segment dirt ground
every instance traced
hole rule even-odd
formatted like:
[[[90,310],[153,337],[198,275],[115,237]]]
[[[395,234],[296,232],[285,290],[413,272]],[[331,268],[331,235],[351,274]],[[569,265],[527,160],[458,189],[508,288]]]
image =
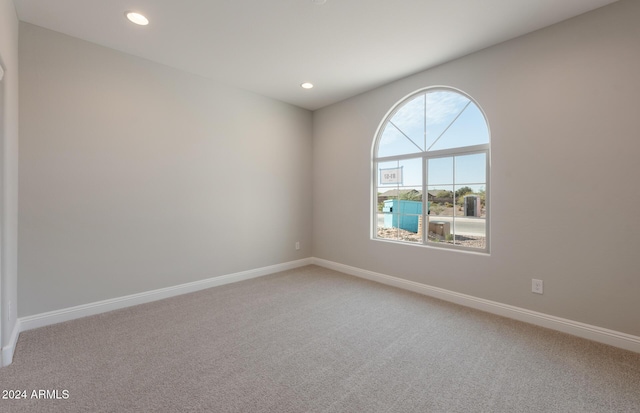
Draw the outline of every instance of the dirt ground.
[[[486,237],[481,237],[456,235],[455,240],[447,240],[441,235],[430,232],[428,236],[428,241],[435,243],[443,243],[481,249],[485,248]],[[397,228],[386,228],[378,227],[378,237],[388,239],[405,241],[418,243],[422,241],[422,236],[412,232]]]

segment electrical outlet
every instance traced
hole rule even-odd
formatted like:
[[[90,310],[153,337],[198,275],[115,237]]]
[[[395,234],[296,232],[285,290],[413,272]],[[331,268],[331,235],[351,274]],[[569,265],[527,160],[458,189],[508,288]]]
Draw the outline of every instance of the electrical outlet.
[[[296,250],[300,250],[300,243],[298,240],[295,244],[295,248]]]
[[[532,292],[535,293],[539,294],[543,294],[543,281],[538,279],[532,279]]]

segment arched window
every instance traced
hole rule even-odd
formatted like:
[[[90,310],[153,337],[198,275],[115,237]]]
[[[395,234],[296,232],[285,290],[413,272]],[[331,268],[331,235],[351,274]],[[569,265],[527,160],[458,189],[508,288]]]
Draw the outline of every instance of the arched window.
[[[383,120],[376,135],[373,148],[373,239],[484,252],[489,252],[490,133],[485,116],[475,101],[463,92],[450,88],[437,87],[420,90],[397,103]]]

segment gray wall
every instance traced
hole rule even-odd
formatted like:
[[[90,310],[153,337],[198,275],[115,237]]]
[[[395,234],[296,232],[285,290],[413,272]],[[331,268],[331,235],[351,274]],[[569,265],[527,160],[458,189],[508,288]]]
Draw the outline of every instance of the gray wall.
[[[0,87],[3,91],[0,96],[3,101],[0,105],[2,121],[0,121],[1,172],[0,213],[1,218],[0,231],[0,347],[8,346],[16,321],[17,283],[17,250],[18,198],[18,68],[18,21],[12,0],[0,0],[0,63],[5,71],[4,78]],[[13,309],[10,315],[9,306]]]
[[[638,261],[640,225],[637,208],[640,203],[638,187],[640,145],[638,99],[640,95],[640,1],[623,1],[446,64],[314,112],[313,180],[314,198],[313,253],[315,257],[635,335],[640,335],[640,282]],[[451,85],[472,95],[485,111],[490,123],[492,143],[491,204],[491,256],[387,243],[370,239],[371,148],[376,129],[388,110],[410,92],[431,85]],[[531,294],[531,277],[544,280],[545,295]]]
[[[24,316],[310,257],[312,208],[311,199],[311,112],[25,23],[20,23],[20,117],[19,316]],[[294,250],[295,241],[301,241],[301,251]]]

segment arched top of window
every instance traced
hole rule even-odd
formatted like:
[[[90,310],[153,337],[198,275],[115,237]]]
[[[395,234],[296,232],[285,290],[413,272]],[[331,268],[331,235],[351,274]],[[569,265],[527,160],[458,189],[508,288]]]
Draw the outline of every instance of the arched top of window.
[[[404,155],[489,144],[489,131],[485,117],[478,105],[468,96],[461,92],[451,88],[430,88],[416,92],[398,103],[384,120],[377,136],[375,156],[381,158]]]

